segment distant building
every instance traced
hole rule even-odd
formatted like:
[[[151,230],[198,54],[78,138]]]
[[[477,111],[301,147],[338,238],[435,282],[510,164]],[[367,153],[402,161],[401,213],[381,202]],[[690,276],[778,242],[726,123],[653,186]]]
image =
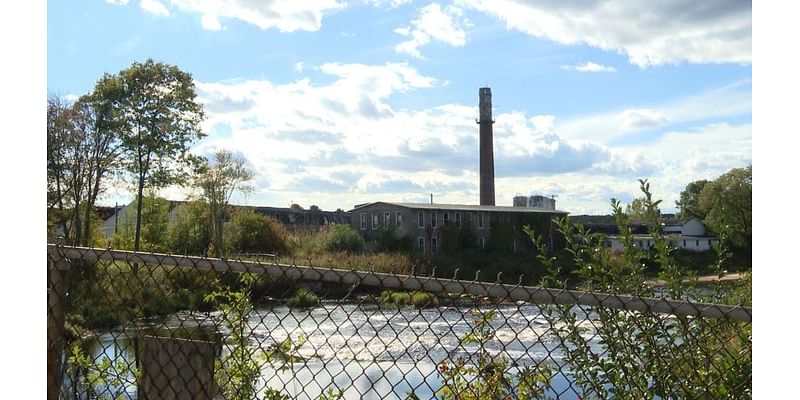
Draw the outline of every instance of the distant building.
[[[538,208],[552,210],[556,210],[556,203],[554,198],[540,195],[534,195],[530,196],[515,196],[513,199],[513,207],[521,207]]]
[[[296,206],[286,208],[262,206],[245,206],[231,205],[232,209],[241,208],[248,208],[253,210],[257,213],[277,219],[290,229],[305,227],[319,227],[328,224],[350,224],[350,215],[346,212],[341,210],[333,211],[324,211],[314,206],[309,209],[304,209]],[[133,202],[125,206],[118,207],[116,212],[111,211],[108,218],[103,221],[102,228],[104,234],[106,238],[112,237],[114,233],[124,221],[128,213],[135,213],[135,209],[132,208]],[[175,216],[175,212],[178,206],[187,203],[184,201],[169,201],[169,207],[168,220],[172,220]]]
[[[554,231],[552,219],[564,216],[568,212],[524,207],[481,206],[473,205],[410,203],[374,202],[355,206],[350,212],[352,217],[351,225],[368,241],[377,240],[383,231],[390,230],[397,236],[406,236],[413,240],[415,251],[419,254],[428,255],[437,254],[446,240],[444,232],[455,232],[468,229],[475,241],[474,246],[480,249],[505,249],[513,252],[523,248],[532,247],[530,240],[522,230],[522,226],[529,225],[539,230],[539,234],[544,235],[549,244],[554,245]]]
[[[708,235],[702,221],[697,218],[693,217],[678,221],[667,221],[662,224],[662,233],[669,238],[675,248],[693,251],[706,251],[710,250],[719,243],[719,239],[713,235]],[[651,249],[654,245],[654,241],[652,236],[647,233],[634,233],[633,237],[635,246],[642,249]],[[624,250],[624,246],[621,235],[614,234],[607,237],[605,245],[613,251],[620,252]]]

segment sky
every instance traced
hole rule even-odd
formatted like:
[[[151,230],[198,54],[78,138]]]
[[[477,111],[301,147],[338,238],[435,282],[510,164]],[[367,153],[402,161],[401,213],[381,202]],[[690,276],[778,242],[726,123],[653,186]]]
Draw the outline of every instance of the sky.
[[[90,91],[103,73],[115,73],[147,58],[175,65],[192,75],[207,117],[201,126],[208,136],[192,146],[192,153],[208,156],[221,147],[241,155],[255,175],[252,194],[233,198],[235,204],[353,209],[353,205],[373,201],[428,202],[432,193],[436,203],[478,204],[478,88],[490,86],[493,98],[496,205],[511,205],[514,195],[556,195],[557,208],[574,214],[609,214],[611,197],[626,203],[640,195],[638,179],[648,178],[655,197],[663,200],[662,212],[675,212],[675,200],[690,181],[717,178],[720,174],[752,164],[752,9],[750,1],[590,1],[568,0],[519,1],[507,0],[315,0],[311,1],[229,0],[90,0],[47,3],[47,92],[72,100]],[[134,197],[128,185],[113,185],[102,200],[105,204],[126,203]],[[168,188],[160,194],[178,201],[189,194],[186,189]]]

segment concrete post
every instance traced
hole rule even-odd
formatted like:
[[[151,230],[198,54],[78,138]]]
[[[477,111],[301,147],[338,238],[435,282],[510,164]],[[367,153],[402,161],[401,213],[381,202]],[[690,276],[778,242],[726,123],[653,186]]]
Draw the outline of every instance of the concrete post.
[[[56,252],[48,263],[48,306],[47,315],[48,319],[47,344],[47,400],[57,400],[60,393],[63,371],[64,328],[66,308],[66,279],[70,264]]]

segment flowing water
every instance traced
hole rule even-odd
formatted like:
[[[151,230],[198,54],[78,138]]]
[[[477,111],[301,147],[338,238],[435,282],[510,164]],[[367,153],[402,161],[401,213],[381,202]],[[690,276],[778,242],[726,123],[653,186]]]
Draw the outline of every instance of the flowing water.
[[[478,345],[461,345],[461,339],[472,331],[474,324],[468,307],[443,307],[418,310],[410,308],[382,308],[376,305],[332,302],[310,310],[299,310],[281,306],[255,309],[250,315],[248,322],[254,344],[266,349],[290,338],[296,342],[304,340],[296,352],[304,361],[287,365],[287,370],[277,371],[277,365],[264,364],[259,386],[278,389],[295,398],[315,399],[328,388],[343,389],[345,399],[405,398],[407,393],[412,391],[421,399],[432,398],[443,382],[436,368],[441,362],[474,357],[478,350]],[[555,367],[561,364],[563,356],[560,342],[550,331],[550,325],[536,305],[508,305],[485,307],[484,311],[497,310],[497,317],[490,322],[495,336],[485,347],[491,354],[501,354],[513,365],[520,367],[542,363]],[[121,359],[135,366],[138,344],[137,335],[130,330],[109,332],[92,340],[91,355],[96,359]],[[138,325],[136,331],[146,330],[167,332],[180,329],[191,332],[205,326],[219,326],[218,313],[177,313],[160,324]],[[569,387],[570,380],[561,372],[553,377],[551,396],[571,400],[577,396]],[[586,314],[576,308],[576,314],[584,319],[583,338],[594,347],[600,349]],[[135,398],[136,386],[123,384],[110,388],[126,397]],[[66,385],[74,393],[68,378]],[[227,335],[224,325],[220,333]]]

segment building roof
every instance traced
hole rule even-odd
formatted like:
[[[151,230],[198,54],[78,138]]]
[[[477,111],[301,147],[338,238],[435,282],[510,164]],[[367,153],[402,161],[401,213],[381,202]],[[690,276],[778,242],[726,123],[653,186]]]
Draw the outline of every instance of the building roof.
[[[355,211],[364,207],[371,206],[377,204],[384,204],[413,209],[438,210],[473,211],[500,212],[531,213],[560,214],[568,214],[568,212],[564,211],[539,208],[500,206],[464,205],[460,204],[422,203],[403,203],[378,201],[380,202],[375,202],[360,204],[356,205],[352,211]]]

